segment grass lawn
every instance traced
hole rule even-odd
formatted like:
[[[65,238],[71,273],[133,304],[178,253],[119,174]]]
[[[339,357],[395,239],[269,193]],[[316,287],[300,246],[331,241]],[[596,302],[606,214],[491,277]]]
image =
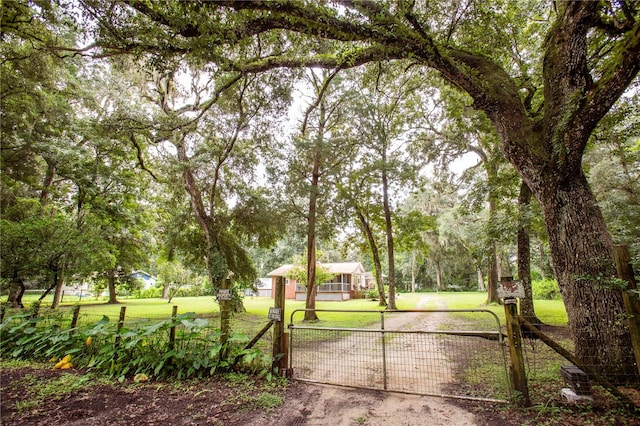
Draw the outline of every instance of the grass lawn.
[[[444,293],[436,293],[443,298],[446,304],[448,309],[485,309],[494,312],[499,318],[502,324],[504,324],[504,307],[501,305],[485,305],[487,296],[485,292],[466,292]],[[537,315],[543,323],[550,325],[567,325],[567,314],[562,300],[534,300],[534,308]]]
[[[76,305],[81,305],[81,317],[83,321],[96,321],[106,315],[116,322],[122,306],[126,307],[126,320],[166,318],[171,316],[173,306],[178,306],[178,314],[193,312],[200,316],[209,316],[215,318],[219,316],[219,307],[213,296],[187,297],[175,297],[170,304],[165,300],[157,298],[149,299],[119,299],[120,304],[112,305],[106,304],[106,300],[97,300],[93,297],[80,300],[74,296],[68,296],[61,305],[61,309],[69,309]],[[374,311],[382,310],[377,301],[366,299],[355,299],[342,302],[317,302],[319,322],[313,325],[324,327],[341,327],[362,328],[379,321],[381,315]],[[500,305],[485,305],[486,292],[441,292],[439,293],[401,293],[396,302],[398,310],[415,310],[420,302],[420,309],[436,309],[443,302],[448,309],[486,309],[496,313],[504,325],[504,308]],[[273,299],[266,297],[246,297],[243,304],[248,312],[234,315],[233,320],[239,327],[240,332],[249,332],[266,324],[269,307],[273,306]],[[565,309],[561,300],[535,300],[534,305],[538,316],[544,323],[552,325],[565,325],[567,320]],[[295,324],[301,324],[303,317],[304,302],[287,300],[285,308],[285,323],[289,323],[292,317]],[[37,300],[38,295],[26,295],[24,301],[27,306]],[[52,300],[52,295],[43,300],[41,311],[45,310]],[[343,311],[373,311],[354,315]]]

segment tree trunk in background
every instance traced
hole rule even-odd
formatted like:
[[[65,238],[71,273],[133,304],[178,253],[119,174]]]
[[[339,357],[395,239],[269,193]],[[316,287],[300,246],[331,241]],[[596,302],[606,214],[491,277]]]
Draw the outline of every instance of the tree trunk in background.
[[[529,187],[522,181],[518,198],[519,214],[519,218],[517,238],[517,271],[518,277],[524,288],[525,298],[520,300],[520,313],[526,320],[533,324],[538,324],[541,322],[536,315],[533,302],[530,265],[530,241],[528,215],[529,208],[532,195]]]
[[[436,261],[434,267],[435,265],[436,273],[436,288],[438,292],[443,289],[443,275],[441,265],[439,261]]]
[[[378,247],[375,238],[367,220],[358,207],[356,206],[355,210],[363,232],[365,233],[372,255],[374,265],[376,285],[379,293],[379,306],[387,306],[387,303],[384,292],[384,286],[382,274],[382,270]]]
[[[115,304],[119,303],[116,296],[116,269],[110,269],[107,273],[109,298],[107,304]]]
[[[499,299],[497,293],[497,284],[499,279],[496,258],[496,252],[495,243],[491,243],[487,261],[487,273],[488,277],[487,284],[487,298],[484,304],[499,303]]]
[[[391,210],[389,202],[388,185],[388,178],[386,168],[383,168],[382,172],[383,194],[383,206],[385,218],[386,235],[387,239],[388,271],[389,295],[387,308],[391,310],[397,310],[396,301],[395,270],[394,247],[392,223],[391,214]],[[383,152],[383,167],[386,167],[386,147]]]
[[[9,292],[7,301],[9,305],[13,308],[24,308],[22,300],[22,296],[24,295],[26,288],[24,284],[23,280],[16,276],[14,276],[11,281],[9,288]]]
[[[416,288],[415,290],[416,284],[416,272],[417,266],[416,255],[415,251],[412,251],[411,268],[411,287],[410,291],[415,294]]]
[[[307,243],[307,280],[306,297],[304,321],[316,321],[319,319],[315,311],[316,307],[316,295],[317,291],[316,278],[316,232],[317,210],[317,205],[320,175],[320,154],[316,153],[314,157],[314,161],[310,193],[308,214]]]
[[[170,303],[169,294],[169,283],[164,283],[163,286],[161,299],[169,299],[168,303]]]
[[[54,277],[54,283],[55,287],[54,298],[50,309],[56,309],[59,305],[62,300],[63,294],[63,287],[65,280],[65,270],[64,266],[55,272]]]
[[[544,242],[540,241],[538,246],[539,250],[539,261],[538,265],[540,270],[541,278],[544,279],[554,279],[553,272],[553,268],[551,264],[550,265],[550,260],[548,256]]]
[[[484,283],[484,277],[482,269],[480,266],[476,266],[477,277],[478,287],[478,291],[486,291],[486,289]]]

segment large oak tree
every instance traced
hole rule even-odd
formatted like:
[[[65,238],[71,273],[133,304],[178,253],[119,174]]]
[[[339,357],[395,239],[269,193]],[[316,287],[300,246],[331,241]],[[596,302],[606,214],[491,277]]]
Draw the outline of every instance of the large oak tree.
[[[547,2],[401,1],[238,1],[153,3],[128,1],[117,3],[85,0],[82,5],[98,22],[95,47],[101,48],[100,54],[155,52],[159,56],[180,53],[198,56],[202,61],[245,72],[258,72],[275,67],[317,66],[330,68],[356,66],[373,61],[402,60],[435,70],[445,81],[469,95],[474,108],[484,112],[493,123],[501,139],[503,150],[542,206],[554,265],[568,313],[570,326],[578,357],[595,364],[608,364],[610,373],[624,374],[623,365],[631,365],[629,335],[621,320],[624,315],[621,292],[608,284],[614,273],[612,258],[613,242],[580,164],[587,141],[597,125],[638,74],[640,67],[640,15],[636,1],[555,1],[550,11]],[[233,52],[251,43],[263,46],[260,56],[248,61],[235,61]],[[319,39],[332,40],[336,44],[318,43]]]

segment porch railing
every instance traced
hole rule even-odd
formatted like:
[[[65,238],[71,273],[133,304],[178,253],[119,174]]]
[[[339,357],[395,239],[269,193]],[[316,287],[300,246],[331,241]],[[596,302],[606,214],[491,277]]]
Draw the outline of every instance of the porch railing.
[[[317,289],[318,292],[350,292],[350,283],[324,283],[326,284],[319,285]],[[296,292],[303,292],[307,289],[303,286],[298,284],[296,286]]]

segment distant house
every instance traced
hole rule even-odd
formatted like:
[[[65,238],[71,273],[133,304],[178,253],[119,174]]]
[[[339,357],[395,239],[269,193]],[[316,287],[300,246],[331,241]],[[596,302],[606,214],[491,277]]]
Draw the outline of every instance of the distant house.
[[[250,288],[246,289],[245,294],[247,296],[268,297],[272,297],[272,282],[271,278],[258,278],[254,283],[256,290]]]
[[[257,296],[260,297],[272,297],[272,279],[268,278],[259,278],[260,283],[259,283],[257,287],[258,292]]]
[[[349,263],[321,263],[317,264],[335,275],[331,280],[318,286],[316,297],[316,301],[342,301],[351,299],[356,297],[359,291],[365,290],[371,288],[371,281],[367,279],[367,274],[364,269],[363,265],[359,262],[353,262]],[[272,282],[271,287],[275,288],[276,281],[278,277],[285,277],[285,298],[290,299],[304,301],[306,298],[306,287],[305,287],[291,278],[287,278],[287,274],[295,267],[291,264],[285,264],[267,274],[271,278]]]
[[[143,281],[144,283],[143,289],[148,289],[154,286],[157,280],[157,278],[151,275],[144,271],[140,271],[138,270],[133,272],[132,272],[130,276],[133,279],[139,279]]]

